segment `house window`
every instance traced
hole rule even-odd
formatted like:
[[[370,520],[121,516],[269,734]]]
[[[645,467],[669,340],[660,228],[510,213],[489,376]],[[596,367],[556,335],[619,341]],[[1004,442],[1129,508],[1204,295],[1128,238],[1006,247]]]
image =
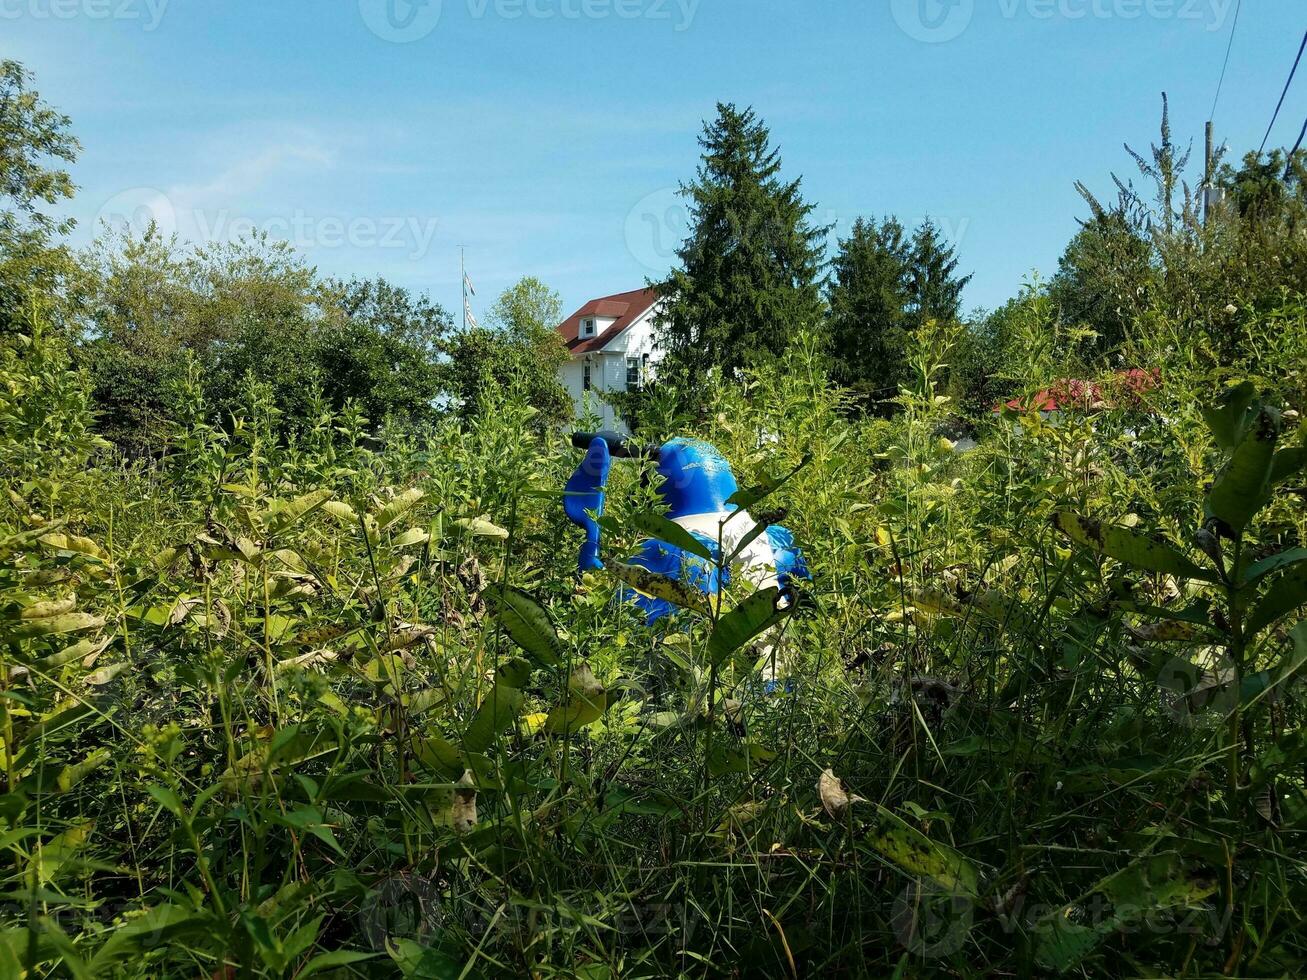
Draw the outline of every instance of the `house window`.
[[[589,361],[583,362],[582,380],[583,390],[590,391],[592,388],[591,365]]]
[[[594,336],[595,330],[595,319],[586,319],[582,320],[581,327],[582,337],[590,337]]]
[[[637,390],[641,386],[642,380],[641,360],[637,357],[628,357],[626,361],[626,386],[628,390]]]

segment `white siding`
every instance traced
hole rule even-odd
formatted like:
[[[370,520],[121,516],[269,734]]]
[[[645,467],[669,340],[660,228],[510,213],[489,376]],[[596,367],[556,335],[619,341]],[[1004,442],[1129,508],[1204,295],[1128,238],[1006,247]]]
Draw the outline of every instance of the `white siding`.
[[[597,396],[598,392],[624,392],[626,388],[627,358],[650,356],[650,368],[646,381],[650,380],[660,355],[655,346],[655,323],[658,307],[655,306],[610,342],[604,350],[574,356],[560,368],[560,379],[572,398],[577,419],[592,413],[600,418],[602,427],[625,431],[626,427],[611,406],[601,401]],[[592,392],[585,392],[583,388],[583,364],[588,357],[591,364]],[[601,322],[600,332],[606,326]]]

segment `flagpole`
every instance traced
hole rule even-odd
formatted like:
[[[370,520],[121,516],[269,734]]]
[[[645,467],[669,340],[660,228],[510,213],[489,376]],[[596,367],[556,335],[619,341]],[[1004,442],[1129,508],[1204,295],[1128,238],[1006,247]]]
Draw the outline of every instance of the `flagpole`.
[[[466,334],[468,326],[467,321],[468,302],[467,293],[467,278],[465,268],[465,250],[463,246],[460,246],[460,274],[462,294],[463,320],[463,333]]]

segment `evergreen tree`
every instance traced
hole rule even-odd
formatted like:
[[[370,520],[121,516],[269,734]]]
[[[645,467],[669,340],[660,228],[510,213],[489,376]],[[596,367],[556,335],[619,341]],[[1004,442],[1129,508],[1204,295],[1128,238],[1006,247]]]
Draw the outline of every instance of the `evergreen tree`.
[[[840,241],[828,296],[830,308],[828,325],[836,378],[858,394],[866,409],[891,412],[893,399],[907,376],[906,351],[909,334],[929,320],[957,321],[963,289],[971,276],[958,277],[955,249],[945,242],[938,227],[927,218],[906,241],[903,226],[891,215],[878,224],[874,219],[857,219],[850,238]]]
[[[689,203],[692,231],[678,252],[681,265],[659,289],[667,301],[661,341],[669,354],[661,369],[667,382],[686,386],[710,367],[719,365],[728,376],[754,360],[784,352],[797,326],[816,323],[823,313],[819,281],[826,228],[812,225],[809,220],[813,207],[802,200],[799,180],[783,181],[779,153],[771,146],[769,131],[752,110],[719,103],[717,119],[705,126],[700,142],[704,155],[694,183],[680,188]]]
[[[971,279],[971,275],[959,277],[956,273],[958,263],[954,247],[946,243],[938,227],[928,216],[913,234],[911,252],[911,295],[909,307],[914,327],[928,320],[956,320],[959,314],[962,291]]]
[[[896,395],[905,371],[904,356],[908,322],[906,311],[912,289],[911,251],[901,224],[891,215],[878,224],[875,219],[856,219],[849,239],[840,240],[833,264],[834,275],[828,293],[830,311],[828,325],[835,377],[842,383],[855,391],[866,406],[885,404]]]

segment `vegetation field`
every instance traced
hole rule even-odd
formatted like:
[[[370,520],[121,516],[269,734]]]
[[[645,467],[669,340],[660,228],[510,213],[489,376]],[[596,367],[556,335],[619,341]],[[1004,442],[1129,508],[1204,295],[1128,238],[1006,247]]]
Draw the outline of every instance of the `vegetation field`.
[[[576,576],[577,529],[563,518],[561,489],[577,463],[555,377],[557,297],[531,279],[503,296],[487,329],[457,334],[444,311],[383,282],[324,282],[287,249],[266,241],[192,247],[147,233],[72,252],[57,214],[77,142],[18,65],[5,63],[0,101],[0,691],[0,976],[297,977],[1301,976],[1307,959],[1307,745],[1301,675],[1307,671],[1307,215],[1303,157],[1252,156],[1217,173],[1225,197],[1204,220],[1167,129],[1111,204],[1094,199],[1057,273],[990,314],[959,314],[957,259],[925,230],[869,219],[823,261],[796,184],[782,182],[761,122],[726,105],[704,131],[705,165],[691,189],[701,221],[666,289],[672,303],[667,379],[625,405],[647,441],[693,434],[730,458],[753,513],[791,527],[815,577],[799,602],[779,613],[741,584],[651,628],[617,596],[622,568]],[[613,468],[603,554],[628,556],[658,523],[656,481],[627,460]],[[778,646],[782,684],[759,681],[762,641]]]

